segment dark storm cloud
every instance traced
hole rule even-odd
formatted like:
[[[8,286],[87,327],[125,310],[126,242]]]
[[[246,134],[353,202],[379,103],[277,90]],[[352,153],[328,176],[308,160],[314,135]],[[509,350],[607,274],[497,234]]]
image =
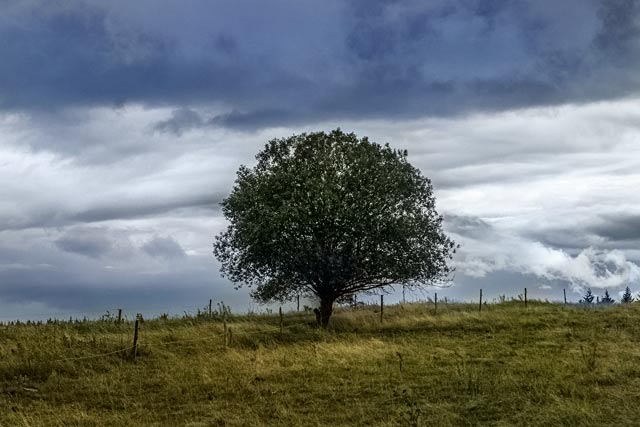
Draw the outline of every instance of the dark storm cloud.
[[[638,17],[640,13],[640,4],[635,0],[609,0],[601,2],[598,15],[602,25],[601,29],[594,41],[595,44],[603,54],[617,61],[629,61],[631,64],[635,59],[627,56],[628,53],[638,49],[637,42],[640,35],[640,21]]]
[[[601,217],[597,224],[590,226],[589,230],[597,235],[610,240],[615,241],[640,240],[640,215],[618,214],[620,215],[606,215]]]
[[[99,204],[88,209],[77,212],[69,211],[68,208],[59,210],[52,208],[32,210],[19,218],[7,218],[5,222],[0,217],[0,231],[7,230],[19,230],[37,227],[59,227],[82,223],[86,224],[113,220],[136,219],[171,214],[179,215],[183,211],[187,211],[191,214],[207,212],[212,214],[219,210],[222,199],[221,195],[195,195],[188,197],[176,197],[170,200],[153,197],[145,199],[111,201],[107,204]],[[68,246],[62,248],[73,252],[72,248],[82,243],[79,242],[61,243]]]
[[[177,197],[172,200],[159,200],[155,198],[147,200],[126,200],[92,208],[72,215],[68,219],[73,222],[81,222],[88,223],[112,220],[115,219],[131,219],[164,214],[181,209],[204,209],[212,211],[217,210],[222,199],[222,195],[194,195],[190,197]]]
[[[214,289],[218,298],[224,299],[229,303],[246,300],[246,295],[234,295],[233,287],[222,287],[212,286],[213,282],[205,277],[183,271],[171,273],[142,276],[132,274],[127,278],[119,276],[116,287],[107,277],[102,277],[92,286],[55,271],[29,271],[0,272],[0,276],[3,280],[0,286],[0,301],[9,304],[44,303],[53,310],[60,310],[64,313],[96,313],[121,308],[134,313],[141,310],[180,313],[184,311],[194,312],[200,302],[203,308]],[[38,318],[43,312],[29,313],[23,312],[20,317]]]
[[[159,122],[154,125],[154,130],[161,132],[168,132],[180,136],[185,131],[195,128],[202,127],[205,123],[205,122],[198,112],[188,108],[181,108],[173,111],[170,118]]]
[[[461,113],[613,98],[637,92],[640,84],[635,75],[640,59],[639,7],[634,0],[498,1],[471,0],[414,2],[360,1],[299,2],[281,1],[267,3],[249,0],[231,3],[191,2],[186,3],[122,2],[105,3],[88,1],[43,4],[27,2],[5,3],[0,25],[0,57],[0,107],[6,110],[44,111],[72,106],[119,105],[130,103],[179,106],[170,117],[157,123],[154,129],[178,135],[191,128],[217,126],[247,129],[337,118],[398,118],[453,115]],[[203,117],[196,109],[205,105],[221,112]],[[146,18],[152,8],[155,20]]]
[[[186,256],[186,255],[183,249],[175,240],[170,237],[163,238],[157,237],[143,245],[142,249],[151,256],[163,258],[181,258]]]
[[[201,302],[202,307],[212,296],[235,306],[249,302],[246,292],[237,293],[216,274],[217,268],[210,255],[187,256],[182,247],[175,239],[156,237],[139,246],[136,242],[143,231],[129,227],[120,228],[76,226],[61,232],[33,230],[25,240],[24,233],[5,233],[0,244],[0,311],[0,318],[4,319],[8,309],[23,306],[20,310],[13,310],[22,318],[40,318],[48,312],[55,311],[85,313],[123,308],[127,311],[168,311],[182,313],[183,309],[192,313]],[[29,304],[39,305],[30,309]]]
[[[470,237],[476,239],[481,239],[487,236],[493,232],[493,229],[490,224],[480,218],[471,216],[457,215],[449,213],[449,214],[444,215],[445,219],[445,227],[447,231],[452,232],[465,237]]]
[[[640,247],[640,215],[619,212],[614,214],[604,214],[582,219],[571,224],[566,224],[563,228],[552,225],[535,230],[530,230],[522,234],[526,237],[542,243],[549,247],[565,250],[570,253],[575,253],[587,247],[599,247],[605,249],[636,249]],[[457,232],[455,227],[451,227],[452,231]]]
[[[575,254],[583,249],[594,245],[601,246],[603,245],[594,238],[595,236],[584,229],[584,224],[576,224],[573,228],[561,229],[551,227],[540,230],[536,232],[528,232],[522,233],[527,237],[540,242],[546,246],[567,251],[568,253]]]
[[[180,137],[183,133],[192,129],[221,127],[238,129],[251,130],[267,126],[271,124],[280,122],[293,123],[303,122],[311,119],[311,116],[300,111],[292,111],[275,109],[255,110],[248,112],[242,112],[235,110],[228,113],[220,114],[206,118],[196,111],[189,108],[180,108],[172,112],[170,117],[154,124],[153,129],[159,132],[170,133]],[[323,118],[316,115],[315,120]]]
[[[99,258],[110,250],[111,250],[112,246],[111,242],[103,236],[89,235],[69,235],[58,239],[54,242],[57,247],[67,252],[76,253],[90,257]]]

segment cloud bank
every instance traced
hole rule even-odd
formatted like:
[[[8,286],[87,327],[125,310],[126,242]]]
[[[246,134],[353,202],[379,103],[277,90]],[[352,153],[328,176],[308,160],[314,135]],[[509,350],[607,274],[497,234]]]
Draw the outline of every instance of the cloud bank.
[[[178,106],[170,116],[156,122],[155,129],[178,135],[192,128],[215,126],[249,129],[278,125],[296,125],[334,119],[402,119],[429,116],[447,117],[466,113],[606,100],[637,94],[640,87],[637,71],[640,59],[640,6],[634,0],[521,0],[517,1],[447,0],[393,2],[352,0],[317,2],[304,1],[168,2],[107,2],[73,0],[43,4],[29,1],[5,3],[0,25],[0,38],[5,41],[0,48],[0,109],[45,112],[73,107],[115,106],[133,104]]]

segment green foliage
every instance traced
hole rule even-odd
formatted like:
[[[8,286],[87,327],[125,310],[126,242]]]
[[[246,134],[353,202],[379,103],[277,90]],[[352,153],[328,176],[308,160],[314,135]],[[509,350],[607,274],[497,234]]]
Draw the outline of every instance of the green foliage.
[[[634,299],[631,292],[629,287],[627,286],[621,300],[621,302],[626,304],[634,301]]]
[[[608,305],[612,304],[616,301],[612,298],[611,298],[609,293],[608,290],[605,290],[605,295],[600,299],[599,304]]]
[[[271,140],[257,156],[257,164],[252,168],[241,166],[232,193],[222,203],[224,215],[230,223],[229,228],[218,236],[214,245],[214,253],[221,263],[221,273],[239,286],[246,284],[252,287],[252,296],[260,302],[293,300],[300,293],[319,296],[322,309],[327,321],[334,301],[343,297],[393,285],[419,286],[447,281],[452,270],[446,263],[455,251],[455,243],[442,232],[442,217],[436,212],[431,182],[407,161],[407,152],[370,142],[367,138],[358,139],[356,135],[344,133],[338,129],[329,133],[320,132]]]
[[[583,304],[593,304],[594,296],[590,288],[588,288],[584,296],[583,297],[579,302]]]

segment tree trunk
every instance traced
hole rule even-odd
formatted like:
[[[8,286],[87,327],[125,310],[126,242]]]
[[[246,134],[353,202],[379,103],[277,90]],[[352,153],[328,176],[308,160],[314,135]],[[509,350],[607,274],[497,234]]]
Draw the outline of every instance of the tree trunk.
[[[321,299],[320,306],[320,324],[323,329],[327,328],[330,318],[332,314],[334,301],[333,299]]]

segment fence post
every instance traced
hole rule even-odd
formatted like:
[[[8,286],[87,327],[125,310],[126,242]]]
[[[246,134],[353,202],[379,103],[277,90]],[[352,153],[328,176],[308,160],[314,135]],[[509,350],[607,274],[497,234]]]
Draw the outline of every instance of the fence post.
[[[209,300],[208,310],[209,318],[212,318],[212,299]]]
[[[479,307],[479,309],[480,313],[482,309],[482,289],[480,289]]]
[[[404,284],[402,287],[402,294],[403,304],[407,303],[406,302],[405,295],[406,286]]]
[[[437,296],[437,292],[435,293],[434,302],[434,314],[437,314],[437,301],[438,303]]]
[[[297,298],[297,310],[299,313],[300,309],[300,296],[298,293]]]
[[[122,321],[122,310],[120,307],[118,310],[118,314],[117,321],[119,325]]]
[[[282,307],[279,307],[279,320],[280,334],[284,333],[283,332],[283,314]]]
[[[137,354],[137,347],[139,332],[139,324],[140,316],[139,312],[136,316],[135,324],[134,329],[134,335],[132,351],[132,356],[133,360],[136,360]]]
[[[567,304],[566,293],[566,288],[563,288],[564,302],[565,306]]]
[[[527,306],[527,289],[525,286],[524,291],[524,303],[526,309]]]
[[[380,295],[380,323],[384,322],[383,321],[383,317],[384,303],[384,295]]]

